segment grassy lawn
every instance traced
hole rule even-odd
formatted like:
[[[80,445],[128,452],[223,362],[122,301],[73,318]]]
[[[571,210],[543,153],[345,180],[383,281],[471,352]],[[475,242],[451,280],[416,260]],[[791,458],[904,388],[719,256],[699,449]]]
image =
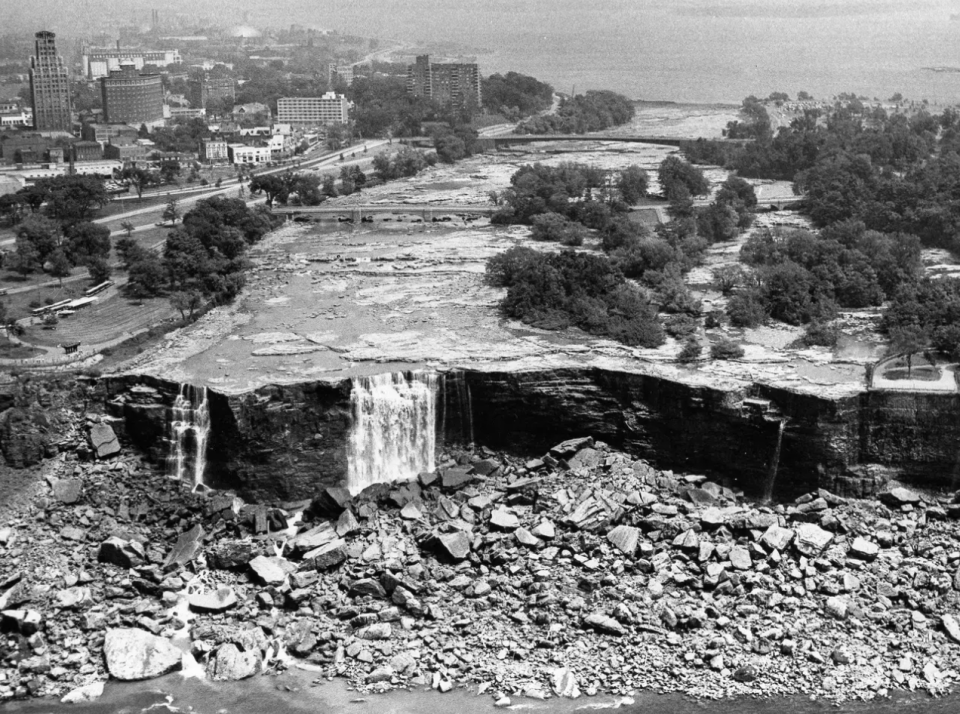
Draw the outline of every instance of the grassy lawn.
[[[0,358],[5,359],[25,359],[35,357],[44,353],[43,351],[25,346],[12,342],[5,335],[0,335]]]
[[[62,317],[54,329],[45,329],[39,325],[28,327],[23,337],[24,341],[49,346],[55,346],[62,343],[79,342],[84,345],[98,344],[116,339],[127,333],[157,324],[169,318],[179,316],[167,298],[155,298],[144,300],[133,300],[115,292],[70,316]]]
[[[62,288],[56,285],[20,293],[12,293],[2,298],[8,314],[17,319],[30,316],[31,310],[30,304],[43,305],[80,297],[89,286],[89,281],[66,282]],[[36,276],[31,276],[24,282],[18,274],[3,272],[0,276],[0,288],[18,288],[36,284]],[[40,282],[47,282],[51,280],[49,276],[43,275]]]

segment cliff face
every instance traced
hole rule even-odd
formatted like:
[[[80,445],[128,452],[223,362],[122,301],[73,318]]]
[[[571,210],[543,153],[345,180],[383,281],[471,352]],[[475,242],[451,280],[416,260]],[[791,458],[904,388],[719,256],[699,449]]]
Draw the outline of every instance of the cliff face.
[[[446,374],[441,381],[437,414],[438,437],[449,442],[471,442],[518,453],[538,454],[563,439],[590,434],[668,469],[709,474],[753,494],[786,498],[821,486],[845,495],[869,495],[892,476],[949,487],[957,471],[960,442],[960,396],[872,392],[832,400],[759,384],[743,391],[717,389],[686,384],[654,376],[594,368],[513,372],[465,371]],[[251,500],[292,500],[311,497],[323,487],[343,484],[348,469],[346,446],[352,427],[349,381],[264,387],[242,395],[210,394],[211,430],[207,452],[206,483],[215,488],[232,488]],[[125,377],[109,381],[104,391],[116,416],[125,419],[121,435],[160,462],[170,453],[171,407],[180,386],[151,378]]]

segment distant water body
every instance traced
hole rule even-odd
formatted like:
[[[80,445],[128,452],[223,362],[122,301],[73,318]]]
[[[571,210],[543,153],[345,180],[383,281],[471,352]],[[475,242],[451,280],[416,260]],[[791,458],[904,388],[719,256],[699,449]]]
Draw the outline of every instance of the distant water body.
[[[960,4],[951,0],[518,0],[328,0],[315,6],[303,0],[276,0],[286,15],[337,29],[403,39],[447,40],[493,51],[477,57],[484,73],[514,69],[549,81],[562,91],[608,88],[638,99],[690,102],[738,102],[746,95],[806,91],[817,97],[829,97],[845,91],[886,99],[898,91],[908,98],[941,103],[960,103],[960,73],[931,72],[924,67],[960,67]]]

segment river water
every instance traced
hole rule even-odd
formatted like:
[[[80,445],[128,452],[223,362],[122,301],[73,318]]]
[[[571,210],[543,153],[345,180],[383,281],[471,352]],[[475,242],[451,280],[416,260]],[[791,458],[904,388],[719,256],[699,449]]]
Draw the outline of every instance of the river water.
[[[283,675],[256,678],[227,684],[184,678],[176,673],[151,682],[110,684],[100,700],[87,704],[67,705],[46,701],[11,703],[0,707],[0,711],[21,714],[140,714],[146,712],[191,712],[195,714],[373,714],[491,714],[496,711],[490,695],[476,696],[476,689],[462,689],[443,694],[432,691],[398,691],[383,695],[373,694],[361,695],[348,689],[341,680],[314,685],[315,674],[291,669]],[[696,700],[673,694],[667,695],[641,693],[629,698],[606,696],[568,700],[514,699],[508,711],[553,714],[616,711],[629,714],[732,714],[815,714],[830,712],[845,714],[955,714],[960,708],[960,697],[933,698],[925,694],[898,693],[894,697],[867,702],[847,702],[838,706],[829,701],[804,698],[745,698],[721,700]]]

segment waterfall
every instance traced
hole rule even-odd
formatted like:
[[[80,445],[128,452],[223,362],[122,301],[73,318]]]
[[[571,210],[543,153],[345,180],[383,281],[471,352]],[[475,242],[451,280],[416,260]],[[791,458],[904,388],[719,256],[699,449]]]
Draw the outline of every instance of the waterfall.
[[[191,483],[193,488],[203,484],[203,477],[206,464],[206,450],[210,429],[210,418],[207,388],[182,383],[172,408],[170,447],[170,454],[168,458],[168,473],[172,478]]]
[[[355,495],[371,484],[414,479],[419,473],[435,469],[437,388],[439,379],[435,372],[404,372],[352,378],[351,403],[354,421],[348,443],[348,468],[347,487]]]
[[[442,378],[443,397],[442,401],[443,407],[442,430],[443,436],[448,437],[453,433],[458,433],[460,442],[467,444],[475,442],[474,435],[472,396],[470,388],[462,372],[450,372]]]
[[[786,418],[780,418],[778,425],[777,437],[773,454],[769,467],[767,480],[764,492],[764,501],[771,501],[773,496],[774,487],[778,470],[781,452],[783,435],[788,419]]]

